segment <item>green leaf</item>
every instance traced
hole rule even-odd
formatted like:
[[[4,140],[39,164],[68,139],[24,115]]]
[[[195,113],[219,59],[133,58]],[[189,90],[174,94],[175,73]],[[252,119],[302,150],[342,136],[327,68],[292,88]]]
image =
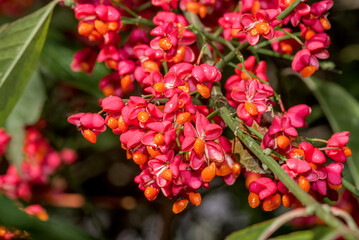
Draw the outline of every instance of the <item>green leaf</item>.
[[[71,63],[76,50],[72,47],[66,44],[61,44],[55,41],[50,41],[46,43],[40,59],[40,64],[41,68],[45,73],[57,78],[65,82],[69,83],[77,88],[82,90],[90,94],[96,98],[102,98],[103,96],[102,92],[99,89],[98,84],[101,78],[102,78],[109,73],[104,64],[97,63],[91,76],[83,72],[74,72],[71,68]]]
[[[313,77],[304,79],[303,80],[314,94],[322,108],[332,128],[335,132],[346,131],[350,131],[350,140],[348,144],[353,153],[352,157],[348,158],[343,176],[351,178],[347,171],[349,170],[357,188],[359,187],[359,148],[356,146],[359,146],[359,102],[351,96],[345,89],[336,83],[320,81],[320,80]]]
[[[65,240],[90,240],[91,238],[80,229],[68,223],[64,219],[63,221],[52,219],[50,215],[50,221],[44,222],[39,220],[35,217],[27,214],[23,211],[19,210],[13,201],[6,197],[0,194],[0,226],[13,227],[18,229],[27,231],[30,235],[31,239],[42,240]]]
[[[334,229],[327,226],[320,226],[309,230],[303,231],[299,231],[295,232],[285,235],[277,236],[279,237],[269,238],[272,240],[283,240],[287,239],[294,240],[309,240],[328,239],[332,239],[339,233]],[[266,231],[274,221],[279,218],[274,218],[274,219],[256,224],[235,232],[228,236],[225,240],[256,240],[260,238],[264,231]]]
[[[36,67],[37,62],[45,40],[53,9],[59,1],[57,0],[48,4],[48,5],[33,13],[12,23],[0,32],[0,128],[3,124],[20,97],[27,83]]]
[[[270,238],[270,240],[286,240],[290,239],[291,240],[307,240],[332,239],[336,237],[339,233],[334,230],[334,229],[327,226],[320,226],[309,230],[292,232],[292,233],[286,235],[282,235],[274,238]]]
[[[13,109],[11,113],[7,119],[5,123],[5,129],[12,137],[8,147],[7,153],[7,157],[14,165],[20,166],[20,163],[24,160],[23,153],[23,146],[25,135],[25,126],[35,124],[38,120],[41,114],[46,97],[45,89],[42,81],[41,76],[36,70],[26,87],[21,97]]]
[[[248,227],[235,232],[229,235],[226,239],[227,240],[252,240],[257,239],[260,237],[264,230],[265,230],[272,224],[274,220],[270,220],[268,221],[262,222]]]

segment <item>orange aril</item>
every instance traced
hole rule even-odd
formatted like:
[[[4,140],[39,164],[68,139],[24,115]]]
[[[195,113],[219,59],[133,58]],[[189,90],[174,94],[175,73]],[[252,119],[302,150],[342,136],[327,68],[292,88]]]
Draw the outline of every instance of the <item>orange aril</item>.
[[[0,226],[0,237],[4,237],[6,235],[7,231],[5,227],[4,226]]]
[[[245,184],[248,189],[249,187],[249,185],[254,181],[261,177],[261,175],[256,173],[249,173],[247,177],[246,176],[246,180]]]
[[[202,170],[201,175],[203,182],[209,182],[215,177],[216,173],[216,167],[214,162],[211,163],[211,164],[206,167]]]
[[[150,117],[148,113],[144,111],[140,111],[138,114],[137,118],[140,122],[145,123],[149,120],[149,116]]]
[[[242,72],[241,75],[241,79],[246,80],[250,79],[250,77],[246,72]]]
[[[216,175],[219,176],[226,176],[230,174],[231,172],[232,174],[232,170],[226,162],[222,162],[224,163],[219,164],[216,169]]]
[[[313,170],[317,170],[317,165],[313,163],[309,163],[311,166]]]
[[[256,105],[250,102],[245,102],[245,110],[252,116],[257,116],[258,114],[258,109]]]
[[[331,26],[329,21],[325,18],[321,18],[320,21],[324,29],[325,30],[329,30]]]
[[[116,31],[118,29],[119,25],[117,22],[109,22],[108,25],[108,30],[111,31]]]
[[[259,206],[260,202],[259,196],[255,193],[251,192],[250,193],[248,197],[248,202],[250,206],[250,207],[255,208]]]
[[[115,60],[109,59],[110,60],[106,60],[106,65],[110,68],[114,70],[117,70],[117,64],[118,64]]]
[[[85,139],[92,143],[96,143],[96,139],[97,139],[96,135],[93,131],[89,129],[85,129],[83,132],[83,137],[84,135]]]
[[[47,221],[49,218],[48,214],[44,211],[41,211],[37,213],[36,216],[37,216],[39,220],[43,221]]]
[[[260,22],[255,24],[255,28],[258,32],[258,33],[262,34],[266,34],[265,35],[269,33],[270,29],[269,24],[265,22]]]
[[[182,125],[190,120],[191,116],[192,115],[188,112],[184,112],[179,114],[178,115],[176,119],[177,124]]]
[[[146,163],[148,158],[147,155],[146,155],[139,151],[135,151],[137,152],[133,153],[132,158],[135,163],[139,165],[145,164]]]
[[[107,122],[107,125],[112,129],[116,129],[118,126],[118,120],[116,118],[112,117],[110,117]]]
[[[201,197],[200,193],[192,192],[190,192],[189,195],[189,199],[191,203],[195,206],[199,206],[201,203],[202,198]]]
[[[95,25],[91,24],[85,22],[83,22],[79,24],[78,29],[78,33],[81,35],[85,36],[89,36],[92,32],[94,30],[94,26]]]
[[[176,54],[172,59],[174,62],[174,63],[178,63],[183,61],[184,59],[186,50],[184,46],[180,45],[181,46],[178,46]]]
[[[283,150],[287,148],[291,143],[288,137],[284,136],[285,135],[281,135],[277,137],[276,141],[278,148],[282,149]]]
[[[235,162],[232,167],[232,174],[234,178],[238,178],[241,172],[241,167],[239,163]]]
[[[344,153],[346,157],[350,157],[352,154],[352,152],[350,148],[346,146],[344,148]]]
[[[186,208],[188,204],[188,200],[187,199],[184,199],[176,201],[173,205],[172,211],[176,214],[177,214],[181,212]]]
[[[232,37],[236,37],[237,35],[241,30],[242,29],[231,29],[231,35]]]
[[[161,133],[157,133],[154,138],[154,142],[157,146],[161,145],[165,143],[165,139],[163,134]]]
[[[170,39],[166,38],[162,38],[162,40],[161,38],[158,44],[161,49],[165,51],[167,51],[171,49],[172,47],[172,41],[171,43]]]
[[[335,190],[339,190],[342,186],[342,185],[343,184],[335,185],[328,183],[329,188],[332,188],[330,189],[337,191]]]
[[[161,155],[161,152],[158,150],[156,150],[149,146],[146,147],[148,153],[150,154],[151,158],[155,158],[157,156]]]
[[[118,119],[118,125],[119,129],[123,132],[127,131],[128,127],[128,125],[126,124],[122,115],[120,115],[120,117]]]
[[[206,7],[203,5],[199,7],[198,12],[198,13],[201,18],[205,18],[205,17],[207,13],[207,7]]]
[[[293,149],[292,152],[293,156],[298,159],[303,160],[305,160],[305,152],[301,149]]]
[[[171,181],[173,176],[172,171],[169,169],[165,169],[161,174],[162,178],[168,181]]]
[[[183,92],[187,92],[187,94],[190,90],[189,84],[186,82],[185,81],[184,85],[176,87],[179,89],[183,91]]]
[[[210,91],[208,87],[204,84],[197,84],[196,87],[201,96],[207,99],[208,98],[210,97]]]
[[[306,40],[312,39],[311,38],[315,35],[317,34],[312,30],[307,30],[304,37]]]
[[[108,27],[103,21],[99,20],[95,20],[95,28],[101,35],[105,35],[108,31]]]
[[[192,13],[197,14],[199,13],[199,9],[201,6],[201,4],[196,2],[192,2],[190,1],[186,3],[186,7],[187,11]]]
[[[309,77],[316,71],[316,67],[314,65],[311,65],[304,67],[302,71],[302,73],[301,71],[303,77]]]
[[[296,0],[284,0],[284,4],[287,6],[289,6]]]
[[[94,41],[100,39],[101,39],[102,35],[96,30],[95,31],[94,29],[88,37],[90,41]]]
[[[272,195],[268,197],[265,199],[264,200],[262,204],[262,209],[267,212],[270,211],[272,211],[279,207],[281,203],[281,198],[280,194],[276,193],[275,195]]]
[[[205,149],[205,143],[202,139],[198,138],[197,138],[194,144],[194,150],[197,155],[201,158],[203,156]]]
[[[286,208],[290,208],[292,206],[293,202],[293,200],[291,196],[287,194],[284,194],[282,197],[282,202],[283,204]]]
[[[298,180],[298,184],[300,188],[302,188],[305,192],[309,192],[310,188],[310,183],[305,177],[301,176],[300,176]]]
[[[156,188],[149,186],[145,189],[144,193],[145,197],[150,201],[154,201],[157,197],[159,191]]]
[[[289,55],[291,55],[293,52],[293,47],[289,44],[284,42],[280,42],[280,45],[281,51]]]
[[[89,64],[85,62],[82,62],[78,65],[80,65],[80,69],[83,71],[87,72],[90,68],[90,65]]]
[[[260,3],[258,0],[255,0],[251,9],[251,13],[253,14],[259,10],[261,8]]]
[[[106,97],[115,95],[114,89],[113,88],[109,86],[105,86],[102,90],[103,93]]]
[[[257,29],[255,28],[254,28],[250,30],[250,34],[253,36],[257,35],[258,33]]]
[[[128,91],[130,86],[132,82],[132,80],[130,76],[131,75],[126,74],[128,75],[125,75],[125,76],[121,78],[121,87],[123,90],[124,91]]]
[[[143,65],[145,69],[149,72],[151,72],[155,70],[159,71],[159,67],[157,63],[151,60],[148,60],[144,62]]]
[[[162,93],[166,91],[166,88],[164,83],[162,82],[158,82],[154,84],[153,87],[155,91],[155,92],[160,93]]]

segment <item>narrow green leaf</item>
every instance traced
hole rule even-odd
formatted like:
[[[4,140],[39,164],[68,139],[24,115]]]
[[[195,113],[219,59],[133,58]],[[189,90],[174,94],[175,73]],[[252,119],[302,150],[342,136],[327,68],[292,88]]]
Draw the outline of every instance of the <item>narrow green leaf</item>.
[[[35,217],[27,214],[23,211],[19,210],[13,201],[6,197],[0,194],[0,226],[13,227],[18,229],[27,231],[30,235],[31,239],[42,240],[65,240],[90,240],[91,238],[80,229],[70,224],[63,220],[62,221],[56,220],[51,218],[51,215],[49,221],[45,222],[39,220]]]
[[[20,164],[23,160],[23,146],[25,134],[25,126],[35,124],[38,120],[41,114],[44,103],[46,99],[46,95],[44,86],[42,81],[41,76],[36,70],[26,87],[24,92],[8,117],[5,123],[5,129],[12,137],[8,147],[7,154],[8,159],[15,165],[20,166]]]
[[[272,224],[274,220],[270,220],[268,221],[262,222],[248,227],[235,232],[229,235],[226,239],[227,240],[251,240],[258,239],[261,235],[265,229],[266,229]]]
[[[53,9],[59,1],[55,0],[50,3],[46,6],[35,12],[8,25],[4,30],[0,32],[0,128],[3,124],[20,97],[27,83],[36,67],[37,62],[45,40]]]
[[[350,177],[347,171],[349,170],[357,188],[359,187],[359,111],[359,102],[351,96],[344,88],[335,83],[329,82],[324,82],[312,77],[303,79],[309,88],[314,94],[321,106],[332,128],[335,132],[346,131],[350,131],[350,140],[348,144],[353,153],[352,157],[348,158],[346,165],[347,165],[344,169],[344,175],[346,178]]]

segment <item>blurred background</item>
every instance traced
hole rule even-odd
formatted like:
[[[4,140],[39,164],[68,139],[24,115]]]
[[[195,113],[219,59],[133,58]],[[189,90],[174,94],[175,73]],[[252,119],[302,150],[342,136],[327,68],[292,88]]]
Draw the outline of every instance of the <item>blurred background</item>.
[[[76,34],[77,22],[71,9],[57,6],[49,29],[49,33],[37,69],[46,91],[46,98],[40,119],[46,119],[46,126],[41,130],[55,149],[69,148],[77,149],[78,159],[74,164],[61,168],[52,178],[51,184],[66,193],[67,198],[58,202],[50,201],[40,195],[31,200],[42,205],[48,210],[50,218],[62,220],[81,227],[96,239],[144,239],[148,240],[163,239],[204,239],[208,240],[223,239],[234,231],[275,216],[286,211],[283,207],[269,213],[262,212],[259,208],[251,209],[247,203],[248,192],[245,186],[245,179],[242,175],[234,185],[228,186],[219,178],[212,182],[209,190],[202,189],[202,204],[198,207],[189,207],[182,213],[175,216],[172,212],[173,200],[168,200],[160,194],[156,201],[149,202],[133,180],[141,171],[133,162],[126,159],[126,153],[122,150],[118,137],[108,131],[100,136],[97,144],[88,143],[76,129],[67,122],[67,117],[74,112],[98,111],[97,99],[102,97],[102,93],[97,88],[99,80],[107,74],[107,70],[102,64],[97,64],[92,75],[72,72],[70,65],[74,53],[84,46]],[[359,100],[359,0],[337,0],[328,18],[333,26],[328,33],[333,40],[329,50],[331,56],[326,62],[327,70],[322,70],[315,75],[326,81],[334,82],[345,88],[355,99]],[[303,130],[301,134],[325,139],[331,136],[332,131],[314,95],[300,79],[287,73],[290,66],[288,61],[263,57],[267,61],[269,79],[281,94],[286,107],[305,102],[314,109],[308,120],[309,129]],[[0,24],[10,22],[35,10],[44,5],[47,1],[29,0],[0,0]],[[234,70],[227,68],[224,75],[230,76]],[[3,173],[8,165],[3,160],[1,166]],[[281,229],[279,233],[288,231],[292,228],[287,226]],[[337,108],[337,114],[346,114]]]

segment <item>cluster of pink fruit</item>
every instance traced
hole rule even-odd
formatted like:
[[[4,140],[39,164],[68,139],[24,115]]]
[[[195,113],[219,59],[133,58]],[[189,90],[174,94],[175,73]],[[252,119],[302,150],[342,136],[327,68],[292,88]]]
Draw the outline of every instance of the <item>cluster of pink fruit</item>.
[[[98,102],[102,109],[99,113],[78,113],[69,117],[68,121],[76,126],[88,141],[95,143],[99,133],[104,132],[108,126],[115,134],[119,134],[122,146],[127,152],[127,156],[140,166],[141,172],[135,179],[149,200],[155,200],[160,191],[167,197],[176,199],[172,210],[177,213],[185,209],[189,201],[197,207],[201,202],[200,187],[208,188],[211,181],[216,175],[222,177],[227,184],[233,184],[241,171],[241,165],[234,159],[231,141],[222,134],[226,125],[213,103],[220,81],[224,83],[228,108],[235,107],[237,111],[233,112],[249,131],[255,127],[265,133],[260,138],[262,148],[276,152],[284,162],[279,161],[283,169],[307,192],[323,197],[340,188],[343,163],[352,153],[346,145],[349,139],[349,132],[335,133],[327,142],[327,147],[320,149],[316,148],[302,137],[298,137],[297,129],[306,126],[305,119],[311,112],[310,107],[303,104],[295,106],[285,111],[281,100],[269,84],[266,74],[266,64],[263,60],[256,64],[255,56],[250,56],[244,61],[243,56],[238,52],[243,61],[236,66],[235,74],[226,80],[222,78],[221,69],[215,62],[223,63],[227,57],[205,61],[204,55],[223,55],[227,44],[232,52],[252,45],[258,45],[261,36],[269,40],[274,51],[284,54],[291,55],[299,48],[292,61],[292,68],[306,77],[312,75],[319,67],[317,58],[324,59],[329,56],[327,49],[331,40],[324,31],[331,27],[326,15],[334,3],[330,0],[319,1],[310,6],[303,2],[284,0],[260,1],[256,0],[228,1],[153,0],[151,6],[136,13],[134,2],[126,5],[100,1],[82,0],[74,9],[76,17],[79,21],[78,32],[90,46],[76,53],[72,65],[73,69],[91,73],[96,61],[105,63],[112,73],[101,80],[99,86],[106,97]],[[286,207],[296,206],[296,199],[282,183],[274,178],[262,176],[250,184],[249,204],[254,208],[262,202],[263,210],[270,211],[278,207],[282,201]],[[288,28],[282,28],[290,23],[295,27],[299,25],[305,44]],[[135,88],[138,84],[147,95],[122,98]],[[204,19],[211,18],[206,30],[192,21],[201,21],[195,14]],[[195,43],[200,37],[210,44],[199,49]],[[178,7],[184,12],[189,12],[190,17],[170,12]],[[336,162],[326,165],[327,159],[322,151]],[[280,104],[281,112],[273,111],[276,101]],[[263,114],[269,115],[269,120],[262,124]],[[214,18],[221,28],[211,26]],[[225,13],[216,12],[219,5]],[[291,11],[287,11],[293,4],[298,4]],[[155,6],[161,6],[165,11],[159,11]],[[124,36],[128,37],[125,42],[120,42]],[[136,18],[123,17],[129,14]]]

